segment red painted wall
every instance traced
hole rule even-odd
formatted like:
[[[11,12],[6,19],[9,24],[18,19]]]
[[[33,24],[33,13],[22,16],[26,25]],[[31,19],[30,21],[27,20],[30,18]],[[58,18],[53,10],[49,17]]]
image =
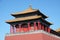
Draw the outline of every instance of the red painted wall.
[[[11,36],[7,36],[6,35],[5,40],[60,40],[60,39],[50,36],[45,34],[39,33],[35,34],[31,34],[19,35]]]

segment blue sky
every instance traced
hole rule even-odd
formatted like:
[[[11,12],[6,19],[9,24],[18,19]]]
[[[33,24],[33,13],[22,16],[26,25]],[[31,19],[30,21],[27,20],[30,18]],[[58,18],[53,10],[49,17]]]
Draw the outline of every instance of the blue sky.
[[[10,27],[9,28],[10,25],[4,22],[9,19],[13,19],[15,17],[13,17],[9,14],[16,12],[22,11],[28,8],[30,4],[31,6],[32,4],[32,8],[37,9],[38,9],[44,14],[48,16],[49,18],[45,19],[48,20],[48,21],[53,23],[53,25],[51,25],[51,28],[55,30],[58,28],[60,28],[60,0],[0,0],[0,40],[4,40],[5,38],[5,34],[8,33],[9,33]]]

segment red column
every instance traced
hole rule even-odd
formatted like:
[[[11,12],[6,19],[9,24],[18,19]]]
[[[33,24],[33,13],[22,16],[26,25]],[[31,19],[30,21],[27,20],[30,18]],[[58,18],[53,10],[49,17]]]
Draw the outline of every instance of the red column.
[[[21,33],[21,24],[19,24],[19,30]]]
[[[44,30],[44,25],[42,25],[42,30]]]
[[[41,30],[41,24],[38,20],[38,29]]]
[[[10,33],[13,33],[13,28],[10,24]]]
[[[13,26],[13,33],[17,32],[16,31],[16,28],[14,24]]]
[[[48,32],[50,33],[50,28],[48,28]]]
[[[28,31],[30,31],[31,30],[30,23],[28,23]]]
[[[14,24],[14,33],[16,33],[16,28]]]
[[[20,32],[23,32],[23,29],[20,23],[19,26]]]
[[[45,29],[46,33],[48,29],[46,26]]]
[[[15,32],[14,27],[16,26],[12,25],[14,26],[10,26],[10,33],[14,33]]]
[[[37,26],[35,21],[34,24],[34,30],[37,30]]]

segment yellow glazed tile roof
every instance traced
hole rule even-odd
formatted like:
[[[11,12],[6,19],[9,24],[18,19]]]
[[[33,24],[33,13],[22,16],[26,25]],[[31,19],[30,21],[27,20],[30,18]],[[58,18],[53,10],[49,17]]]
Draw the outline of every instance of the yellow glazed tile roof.
[[[8,20],[5,22],[12,22],[21,21],[28,20],[35,19],[43,17],[41,16],[33,15],[35,16],[30,16],[26,17],[16,18],[12,20]]]
[[[23,14],[26,14],[30,12],[34,12],[38,10],[34,9],[32,9],[32,7],[29,7],[29,8],[23,11],[19,12],[17,12],[11,15]]]
[[[60,28],[59,28],[55,31],[58,32],[60,31]]]

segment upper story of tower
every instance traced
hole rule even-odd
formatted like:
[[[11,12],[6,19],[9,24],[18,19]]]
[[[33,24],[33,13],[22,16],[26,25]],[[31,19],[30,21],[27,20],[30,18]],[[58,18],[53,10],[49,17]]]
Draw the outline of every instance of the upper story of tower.
[[[11,24],[15,25],[13,24],[25,23],[31,22],[31,23],[35,21],[35,22],[40,21],[43,25],[50,26],[52,23],[49,22],[44,19],[48,17],[42,13],[37,9],[34,9],[30,6],[29,8],[23,11],[14,13],[12,14],[10,14],[16,18],[12,20],[7,20],[6,22],[10,24]]]
[[[44,19],[48,17],[42,13],[37,9],[32,9],[34,8],[30,7],[29,8],[23,11],[14,13],[12,14],[10,14],[16,18],[23,17],[34,16],[35,15],[42,16],[43,19],[44,17]]]

